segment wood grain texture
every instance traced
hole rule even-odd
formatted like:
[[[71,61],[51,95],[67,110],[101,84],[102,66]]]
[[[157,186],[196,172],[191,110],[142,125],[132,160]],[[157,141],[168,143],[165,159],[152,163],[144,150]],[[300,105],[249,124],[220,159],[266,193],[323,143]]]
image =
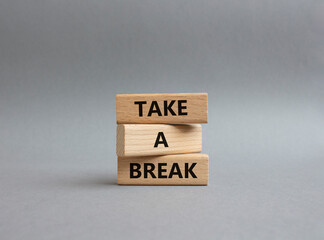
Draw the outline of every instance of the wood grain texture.
[[[140,157],[118,157],[118,176],[117,183],[121,185],[208,185],[209,171],[209,159],[207,154],[179,154],[177,155],[156,156]],[[187,170],[192,167],[191,172],[186,171],[186,164],[187,166]],[[151,170],[152,174],[145,170]],[[174,167],[175,163],[178,167]],[[175,175],[176,168],[177,170]]]
[[[118,124],[137,123],[167,123],[171,124],[194,123],[208,123],[208,93],[174,93],[172,94],[116,94],[116,119]],[[156,100],[157,106],[151,103]],[[149,117],[150,110],[153,110],[150,115]],[[147,103],[139,103],[143,101]],[[143,116],[139,116],[141,112]],[[166,107],[167,105],[170,110]]]
[[[202,152],[202,127],[198,124],[178,125],[156,124],[122,124],[117,126],[117,156],[140,156],[159,155]],[[162,133],[167,144],[162,143],[163,137],[162,139],[161,133]],[[158,139],[159,144],[156,145]]]

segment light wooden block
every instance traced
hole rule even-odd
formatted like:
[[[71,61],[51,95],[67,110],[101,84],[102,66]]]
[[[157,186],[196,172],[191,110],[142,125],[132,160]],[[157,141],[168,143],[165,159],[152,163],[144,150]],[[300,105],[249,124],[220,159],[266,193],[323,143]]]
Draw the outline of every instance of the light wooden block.
[[[190,153],[201,152],[202,148],[202,128],[200,124],[178,125],[156,124],[122,124],[117,126],[117,156],[138,156],[161,155],[171,154]]]
[[[156,156],[140,157],[118,157],[118,176],[117,183],[123,185],[208,185],[209,169],[209,159],[207,154],[179,154],[177,155]]]
[[[208,123],[208,93],[174,93],[172,94],[116,94],[116,118],[118,124],[137,123],[145,124],[146,123],[166,123],[171,124],[194,123]]]

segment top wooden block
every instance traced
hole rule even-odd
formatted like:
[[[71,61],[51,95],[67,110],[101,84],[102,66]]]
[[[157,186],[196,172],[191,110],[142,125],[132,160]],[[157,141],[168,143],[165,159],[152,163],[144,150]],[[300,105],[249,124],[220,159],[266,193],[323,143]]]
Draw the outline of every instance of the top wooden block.
[[[208,123],[208,93],[173,93],[171,94],[116,94],[116,118],[118,124],[123,124],[132,123],[136,124],[147,123],[165,123],[172,124],[195,123]]]

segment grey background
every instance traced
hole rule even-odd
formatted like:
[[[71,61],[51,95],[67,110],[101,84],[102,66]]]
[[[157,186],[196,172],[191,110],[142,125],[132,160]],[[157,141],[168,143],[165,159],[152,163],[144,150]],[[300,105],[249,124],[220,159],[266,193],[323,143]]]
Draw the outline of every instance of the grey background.
[[[301,0],[281,1],[260,0],[188,1],[18,0],[0,0],[0,239],[257,239],[324,239],[324,131],[323,127],[324,79],[324,1]],[[154,93],[158,92],[209,92],[209,123],[203,126],[203,152],[210,155],[210,186],[117,186],[115,146],[115,93]]]

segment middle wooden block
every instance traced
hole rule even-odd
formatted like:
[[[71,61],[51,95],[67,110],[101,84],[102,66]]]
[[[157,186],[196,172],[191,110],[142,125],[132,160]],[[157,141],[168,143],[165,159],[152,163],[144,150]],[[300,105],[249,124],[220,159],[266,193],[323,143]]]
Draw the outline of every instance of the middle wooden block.
[[[152,124],[121,124],[117,126],[117,156],[140,156],[159,155],[202,152],[202,128],[200,124],[180,125]]]

